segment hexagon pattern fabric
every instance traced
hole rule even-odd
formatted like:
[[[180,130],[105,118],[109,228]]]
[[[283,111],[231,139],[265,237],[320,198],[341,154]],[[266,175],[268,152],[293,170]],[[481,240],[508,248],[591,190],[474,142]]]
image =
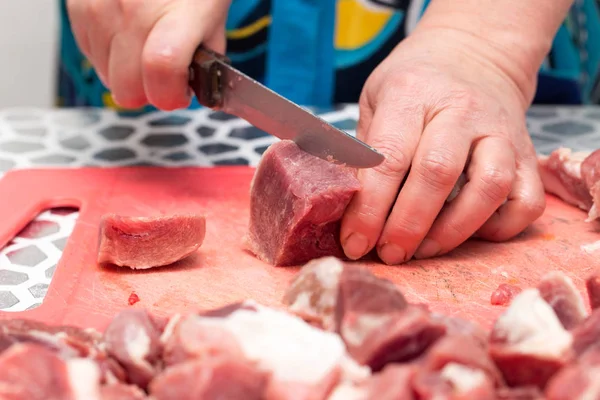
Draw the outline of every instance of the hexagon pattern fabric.
[[[109,110],[84,109],[74,110],[8,109],[0,111],[0,174],[14,168],[151,165],[166,166],[256,165],[265,149],[277,139],[239,119],[223,113],[206,110],[147,114],[140,116],[121,116]],[[77,219],[77,210],[57,209],[42,213],[0,252],[0,309],[8,311],[20,311],[38,306],[43,300],[60,256]],[[534,107],[528,113],[528,128],[539,153],[547,153],[562,145],[578,150],[600,148],[600,107]],[[338,127],[354,135],[359,109],[355,104],[327,110],[312,110]]]

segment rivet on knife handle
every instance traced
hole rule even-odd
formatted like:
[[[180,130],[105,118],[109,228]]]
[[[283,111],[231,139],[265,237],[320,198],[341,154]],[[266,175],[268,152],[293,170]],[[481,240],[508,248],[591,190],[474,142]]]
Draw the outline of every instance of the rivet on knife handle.
[[[214,109],[219,109],[223,106],[222,83],[222,74],[218,61],[229,63],[229,59],[226,57],[202,46],[200,46],[195,53],[190,69],[189,77],[189,84],[196,92],[199,103],[207,107]]]

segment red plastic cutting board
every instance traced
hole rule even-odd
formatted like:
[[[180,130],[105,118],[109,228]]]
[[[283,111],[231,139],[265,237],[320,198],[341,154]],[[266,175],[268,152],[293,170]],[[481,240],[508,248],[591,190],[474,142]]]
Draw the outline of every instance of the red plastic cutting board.
[[[140,300],[134,307],[144,307],[163,315],[225,305],[230,302],[251,298],[268,305],[281,306],[280,299],[296,268],[272,267],[259,261],[243,249],[243,238],[247,226],[250,183],[254,170],[248,167],[176,168],[133,167],[104,169],[21,170],[8,173],[0,181],[0,245],[5,245],[40,212],[51,207],[72,206],[80,208],[80,215],[57,268],[43,304],[35,309],[20,313],[0,312],[0,318],[24,317],[57,324],[68,324],[103,329],[113,314],[127,307],[130,294],[135,291]],[[388,267],[377,261],[364,261],[375,273],[397,282],[410,301],[429,303],[433,310],[473,319],[488,326],[503,308],[490,305],[490,295],[499,284],[507,282],[523,286],[534,285],[544,272],[554,269],[566,271],[582,290],[585,278],[599,265],[594,256],[581,251],[580,246],[600,240],[597,224],[584,223],[585,213],[569,206],[552,197],[548,197],[548,207],[543,217],[517,239],[501,244],[472,240],[447,256],[424,261],[414,261],[402,266]],[[207,234],[204,244],[194,256],[173,266],[144,271],[133,271],[127,268],[101,267],[96,264],[99,219],[106,213],[144,216],[196,211],[207,215]]]

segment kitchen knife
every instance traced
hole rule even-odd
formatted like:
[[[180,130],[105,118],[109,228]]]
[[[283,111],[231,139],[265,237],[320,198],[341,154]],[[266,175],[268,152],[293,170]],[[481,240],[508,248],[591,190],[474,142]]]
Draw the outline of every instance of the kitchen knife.
[[[220,110],[244,119],[256,127],[281,139],[293,140],[303,150],[320,158],[358,168],[370,168],[378,165],[384,160],[384,156],[371,147],[274,92],[231,66],[227,57],[200,46],[195,53],[190,69],[189,85],[195,93],[200,104],[215,110]]]

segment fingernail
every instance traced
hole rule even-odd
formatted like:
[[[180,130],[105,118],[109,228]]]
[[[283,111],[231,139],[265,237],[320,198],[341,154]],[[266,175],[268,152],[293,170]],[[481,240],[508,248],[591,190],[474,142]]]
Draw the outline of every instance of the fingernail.
[[[345,253],[348,258],[352,260],[356,260],[360,258],[366,254],[368,250],[369,243],[367,237],[360,233],[351,233],[348,237],[344,243],[343,247]]]
[[[421,259],[433,257],[437,255],[441,250],[439,244],[435,241],[429,238],[425,238],[420,245],[414,255],[414,258]]]
[[[389,265],[396,265],[402,263],[405,259],[406,253],[403,249],[398,246],[391,243],[389,243],[382,246],[379,251],[379,255],[383,262]]]

